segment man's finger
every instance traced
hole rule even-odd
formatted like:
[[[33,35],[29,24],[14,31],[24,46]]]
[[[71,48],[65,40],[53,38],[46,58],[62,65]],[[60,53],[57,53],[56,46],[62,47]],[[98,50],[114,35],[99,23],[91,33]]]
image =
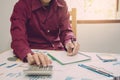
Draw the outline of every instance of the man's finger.
[[[45,61],[46,59],[46,64],[48,65],[52,63],[52,61],[46,56],[48,55],[44,55]]]
[[[76,55],[78,53],[80,46],[78,43],[75,43],[75,46],[73,51],[73,55]]]
[[[70,53],[69,44],[71,43],[67,43],[66,45],[66,49],[68,53]]]
[[[69,53],[73,52],[74,46],[75,45],[71,42],[69,42],[66,46],[68,54]]]
[[[45,59],[44,54],[40,53],[39,54],[39,58],[43,66],[47,66],[46,60]]]
[[[40,65],[40,61],[39,57],[37,53],[34,53],[33,57],[34,59],[36,64],[39,65]]]
[[[74,44],[71,42],[70,44],[70,48],[74,48]]]
[[[73,56],[73,55],[72,51],[71,53],[67,53],[68,56]]]
[[[34,64],[35,60],[34,62],[33,56],[29,53],[27,56],[27,60],[29,64]]]

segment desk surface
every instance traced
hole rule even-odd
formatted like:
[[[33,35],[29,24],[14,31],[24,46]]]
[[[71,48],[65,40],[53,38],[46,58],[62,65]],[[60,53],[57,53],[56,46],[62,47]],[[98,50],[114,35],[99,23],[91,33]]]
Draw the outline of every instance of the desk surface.
[[[62,65],[58,63],[55,61],[53,61],[53,67],[54,65],[53,72],[52,76],[48,77],[38,76],[25,76],[23,72],[23,70],[28,68],[29,65],[26,63],[24,63],[18,59],[16,61],[12,61],[8,60],[10,58],[14,56],[12,50],[7,50],[9,51],[4,52],[1,54],[0,55],[0,79],[5,80],[111,80],[113,79],[102,75],[88,70],[78,66],[78,64],[88,64],[100,67],[100,68],[104,68],[105,70],[109,70],[109,71],[114,73],[115,75],[119,75],[120,73],[120,54],[111,54],[117,57],[115,58],[119,59],[118,60],[114,62],[103,62],[95,55],[97,54],[99,53],[86,52],[82,52],[85,54],[91,56],[92,59],[91,60],[77,63],[65,65]],[[41,50],[39,51],[45,51],[50,52],[52,51],[45,50]],[[12,65],[16,65],[12,67],[7,67]]]

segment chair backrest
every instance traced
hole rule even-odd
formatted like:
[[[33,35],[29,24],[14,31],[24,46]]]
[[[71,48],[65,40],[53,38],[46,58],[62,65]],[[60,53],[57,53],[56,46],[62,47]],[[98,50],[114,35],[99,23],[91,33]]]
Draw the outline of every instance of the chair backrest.
[[[77,34],[76,29],[77,24],[76,13],[76,8],[72,8],[70,12],[71,19],[71,23],[72,29],[76,37],[76,32]]]

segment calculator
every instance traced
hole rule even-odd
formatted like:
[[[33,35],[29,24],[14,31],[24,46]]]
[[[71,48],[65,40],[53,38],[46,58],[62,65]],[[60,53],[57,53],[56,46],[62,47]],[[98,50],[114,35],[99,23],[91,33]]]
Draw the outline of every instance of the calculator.
[[[23,71],[25,74],[26,75],[39,75],[48,76],[52,75],[53,67],[52,65],[46,66],[47,67],[35,65],[31,65],[28,69]]]

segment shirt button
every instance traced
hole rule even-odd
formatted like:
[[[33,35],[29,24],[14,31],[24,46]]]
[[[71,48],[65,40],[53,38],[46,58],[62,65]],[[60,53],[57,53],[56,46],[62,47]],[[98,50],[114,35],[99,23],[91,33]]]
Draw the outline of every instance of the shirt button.
[[[53,49],[55,47],[53,43],[52,45]]]
[[[50,31],[51,30],[47,30],[48,34]]]

